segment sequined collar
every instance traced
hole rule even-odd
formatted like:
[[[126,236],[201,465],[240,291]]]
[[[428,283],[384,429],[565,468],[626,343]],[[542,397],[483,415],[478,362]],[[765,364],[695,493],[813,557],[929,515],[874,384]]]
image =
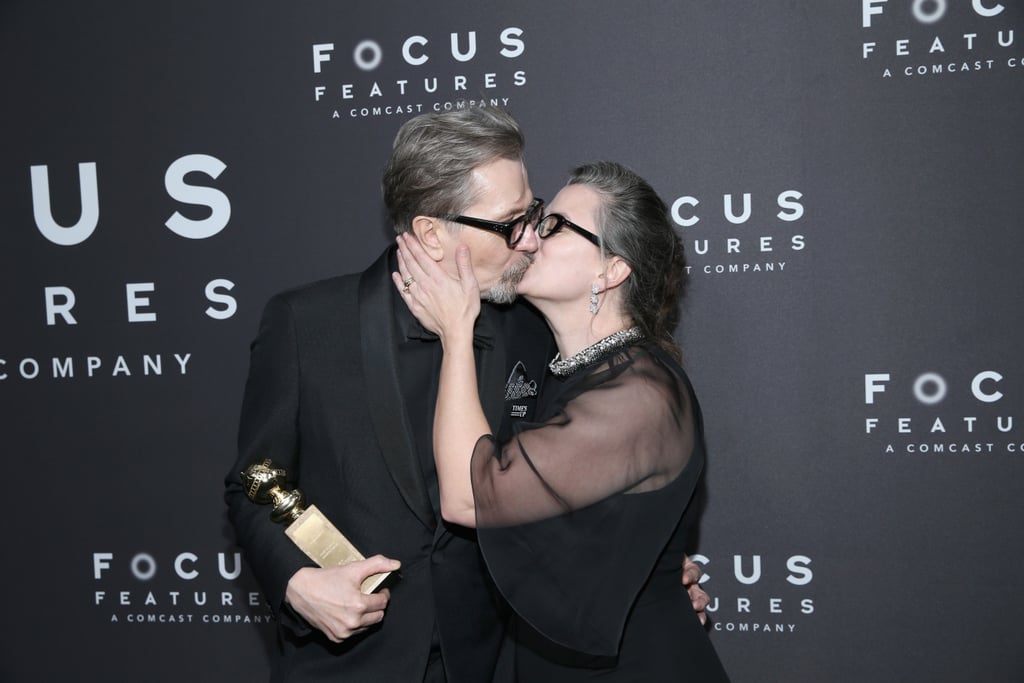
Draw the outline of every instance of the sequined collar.
[[[620,349],[644,338],[643,334],[638,327],[634,326],[614,333],[585,348],[567,359],[561,359],[559,353],[549,364],[549,368],[556,377],[567,377],[580,369],[593,364],[611,355]]]

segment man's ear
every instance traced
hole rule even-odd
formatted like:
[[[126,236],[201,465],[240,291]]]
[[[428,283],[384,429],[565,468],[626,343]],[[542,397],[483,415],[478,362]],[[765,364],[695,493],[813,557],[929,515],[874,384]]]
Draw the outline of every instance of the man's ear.
[[[412,232],[427,253],[433,260],[440,262],[444,255],[444,243],[448,236],[446,229],[438,219],[421,215],[414,218],[412,222]]]
[[[616,287],[629,277],[632,271],[631,266],[619,256],[612,256],[607,259],[605,264],[606,268],[603,278],[605,282],[605,288],[608,289]]]

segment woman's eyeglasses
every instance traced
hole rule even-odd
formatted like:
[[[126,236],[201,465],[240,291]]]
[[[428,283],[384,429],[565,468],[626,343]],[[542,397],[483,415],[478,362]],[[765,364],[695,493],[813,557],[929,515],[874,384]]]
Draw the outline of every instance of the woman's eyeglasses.
[[[541,219],[537,229],[538,238],[544,239],[556,233],[564,227],[567,227],[587,239],[600,248],[601,244],[599,237],[595,234],[584,228],[570,221],[560,214],[555,213],[551,213]]]

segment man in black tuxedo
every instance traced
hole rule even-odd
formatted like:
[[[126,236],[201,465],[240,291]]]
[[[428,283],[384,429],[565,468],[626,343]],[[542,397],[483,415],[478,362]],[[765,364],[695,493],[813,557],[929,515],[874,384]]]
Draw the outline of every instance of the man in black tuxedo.
[[[395,291],[390,274],[398,269],[392,247],[364,272],[318,282],[277,295],[268,302],[252,351],[241,416],[238,459],[226,477],[226,499],[238,539],[278,621],[280,649],[273,661],[273,680],[480,683],[501,679],[509,672],[495,673],[503,632],[503,607],[484,566],[472,531],[441,521],[432,449],[432,426],[442,348],[436,337],[420,327]],[[523,137],[516,122],[501,110],[473,108],[416,117],[399,130],[384,178],[384,198],[397,232],[412,232],[432,257],[456,274],[454,254],[459,243],[468,245],[485,304],[476,327],[479,388],[489,420],[500,436],[509,434],[514,420],[530,419],[552,345],[545,323],[525,304],[513,304],[515,288],[538,246],[534,227],[544,207],[532,193],[522,159]],[[316,568],[270,518],[268,508],[247,500],[238,472],[265,458],[270,458],[369,559],[334,568]],[[367,575],[394,570],[398,578],[375,594],[363,595],[358,588]]]

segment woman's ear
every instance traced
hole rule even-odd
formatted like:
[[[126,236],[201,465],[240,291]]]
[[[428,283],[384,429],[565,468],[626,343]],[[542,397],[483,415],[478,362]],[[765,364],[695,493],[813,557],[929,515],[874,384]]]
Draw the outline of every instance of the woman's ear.
[[[444,255],[444,242],[447,236],[446,230],[436,218],[421,215],[414,218],[412,222],[412,232],[429,256],[435,261],[440,262]]]
[[[624,281],[631,274],[632,270],[631,266],[619,256],[612,256],[605,261],[605,273],[603,274],[604,284],[604,288],[608,289],[616,287]]]

